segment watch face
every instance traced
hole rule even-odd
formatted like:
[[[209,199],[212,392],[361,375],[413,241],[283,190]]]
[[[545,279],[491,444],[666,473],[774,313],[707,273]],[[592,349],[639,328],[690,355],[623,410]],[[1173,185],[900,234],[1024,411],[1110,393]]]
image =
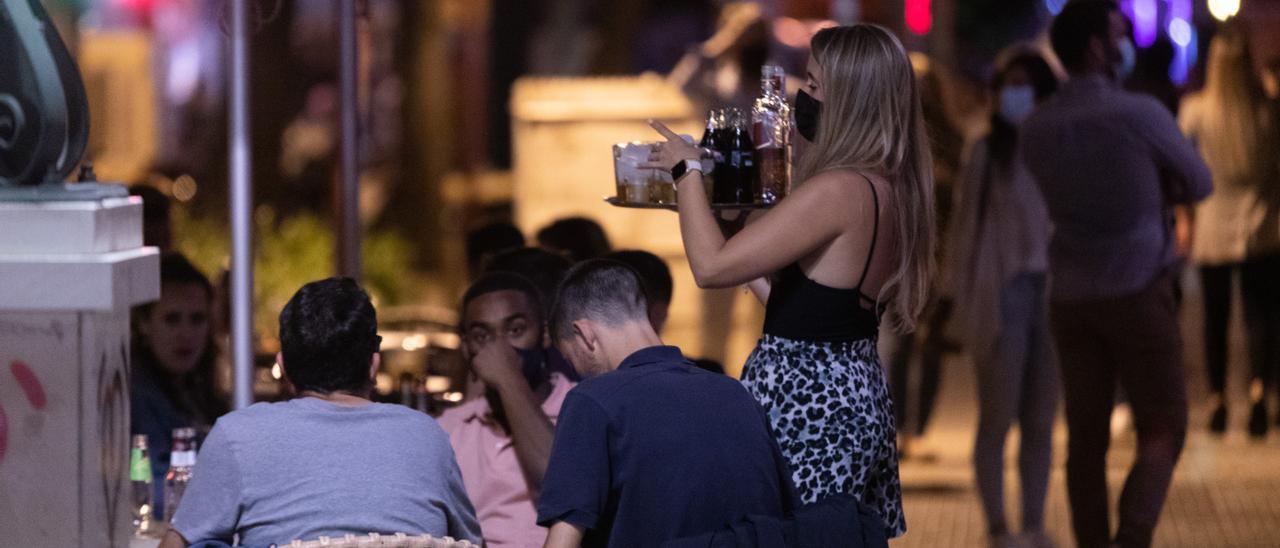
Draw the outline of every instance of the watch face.
[[[685,174],[687,170],[687,166],[685,162],[681,161],[674,166],[671,170],[671,174],[673,181],[677,181]]]

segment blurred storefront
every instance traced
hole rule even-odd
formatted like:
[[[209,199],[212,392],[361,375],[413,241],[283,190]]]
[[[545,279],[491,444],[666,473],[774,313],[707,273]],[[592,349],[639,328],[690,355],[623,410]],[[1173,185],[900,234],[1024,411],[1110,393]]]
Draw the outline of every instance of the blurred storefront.
[[[649,249],[668,260],[678,281],[669,336],[694,353],[724,360],[732,371],[739,367],[759,327],[760,307],[741,292],[701,292],[688,276],[673,214],[616,210],[600,202],[610,192],[609,151],[613,142],[653,138],[641,120],[652,115],[678,122],[685,132],[698,135],[706,101],[663,86],[675,66],[724,28],[728,2],[717,0],[360,0],[358,4],[361,222],[365,235],[366,279],[382,306],[429,307],[435,320],[453,307],[467,281],[462,241],[467,231],[493,221],[514,220],[528,235],[560,215],[586,214],[603,223],[617,246]],[[175,243],[215,278],[226,263],[227,157],[226,0],[44,0],[79,57],[94,116],[89,158],[102,178],[158,187],[177,202]],[[258,322],[265,350],[271,350],[270,324],[287,288],[334,271],[335,190],[338,180],[338,48],[335,0],[255,0],[252,5],[251,73],[253,161],[259,242]],[[1066,0],[762,0],[751,3],[762,16],[760,49],[738,53],[748,66],[768,59],[802,75],[809,35],[824,25],[865,21],[886,25],[904,38],[920,73],[937,75],[936,112],[960,139],[982,124],[986,100],[983,82],[998,51],[1020,40],[1044,43],[1045,25]],[[1217,24],[1204,0],[1124,0],[1139,35],[1173,40],[1181,53],[1170,74],[1196,85],[1197,58]],[[1238,17],[1256,30],[1280,26],[1280,0],[1242,0]],[[1261,30],[1253,33],[1259,64],[1280,55],[1280,38]],[[741,79],[744,89],[755,87],[749,73]]]

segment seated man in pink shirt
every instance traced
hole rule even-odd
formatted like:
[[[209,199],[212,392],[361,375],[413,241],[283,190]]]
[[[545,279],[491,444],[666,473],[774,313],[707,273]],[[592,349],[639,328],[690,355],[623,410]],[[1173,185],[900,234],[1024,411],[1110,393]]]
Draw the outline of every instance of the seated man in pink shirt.
[[[518,274],[499,272],[484,275],[471,286],[463,298],[460,322],[462,354],[473,374],[484,384],[484,394],[444,413],[438,421],[449,436],[461,471],[466,491],[475,508],[488,547],[538,547],[546,537],[546,530],[537,525],[535,504],[551,452],[554,422],[573,383],[558,373],[548,373],[546,366],[547,338],[539,293],[533,283]]]

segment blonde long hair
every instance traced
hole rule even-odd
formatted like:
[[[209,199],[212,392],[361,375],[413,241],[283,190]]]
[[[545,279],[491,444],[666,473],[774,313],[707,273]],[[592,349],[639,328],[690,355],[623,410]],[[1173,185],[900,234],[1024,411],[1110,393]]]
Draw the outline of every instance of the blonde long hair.
[[[1202,153],[1218,178],[1229,180],[1261,175],[1260,171],[1265,170],[1267,154],[1259,152],[1273,149],[1276,142],[1273,125],[1267,117],[1263,91],[1255,78],[1246,36],[1240,27],[1229,26],[1211,40],[1205,86],[1200,95],[1203,106],[1197,140]]]
[[[885,306],[891,327],[900,332],[912,331],[927,299],[934,265],[935,221],[932,163],[916,80],[905,48],[891,32],[877,25],[862,24],[824,29],[811,40],[812,55],[822,69],[824,98],[815,141],[807,146],[797,168],[797,181],[803,181],[828,170],[849,169],[872,172],[886,177],[896,192],[894,224],[897,231],[897,263],[893,275],[887,280],[876,300]]]

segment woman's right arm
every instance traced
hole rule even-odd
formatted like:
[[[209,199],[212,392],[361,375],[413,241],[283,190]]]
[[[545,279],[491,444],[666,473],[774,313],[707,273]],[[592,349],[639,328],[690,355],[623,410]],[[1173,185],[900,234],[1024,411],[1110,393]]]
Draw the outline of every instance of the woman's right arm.
[[[798,260],[839,236],[848,227],[850,214],[871,216],[874,212],[869,199],[861,211],[851,211],[850,193],[871,192],[864,186],[851,188],[839,175],[829,171],[814,176],[754,223],[726,240],[712,212],[703,186],[702,173],[698,170],[691,170],[677,182],[679,223],[687,257],[696,283],[700,288],[724,288],[742,285],[773,273]],[[658,121],[650,121],[651,126],[668,139],[651,162],[641,167],[665,168],[681,161],[699,159],[701,152]]]
[[[722,232],[726,240],[731,238],[739,232],[746,226],[758,220],[761,216],[748,210],[740,212],[737,218],[727,219],[722,215],[718,216]],[[766,275],[746,283],[746,287],[759,301],[763,305],[767,305],[771,289],[772,281],[771,277]]]

